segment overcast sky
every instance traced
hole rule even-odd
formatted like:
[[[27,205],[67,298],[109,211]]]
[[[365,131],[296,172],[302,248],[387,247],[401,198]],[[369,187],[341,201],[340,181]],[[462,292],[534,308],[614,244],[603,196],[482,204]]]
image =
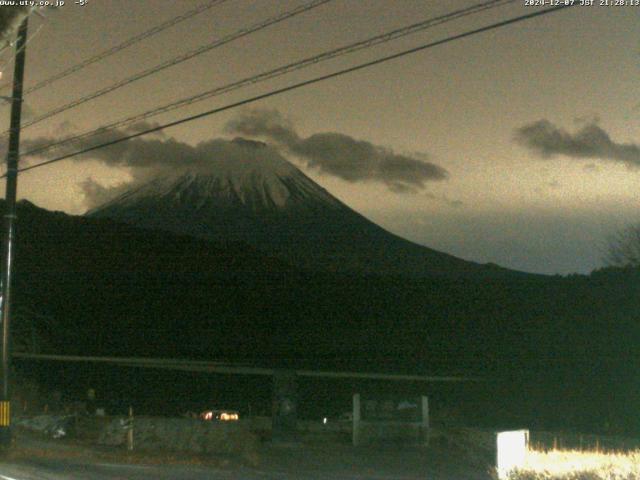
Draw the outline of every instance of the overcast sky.
[[[416,242],[471,260],[496,263],[515,269],[546,273],[586,273],[602,265],[608,237],[624,226],[639,221],[640,141],[640,49],[638,42],[640,7],[596,7],[579,6],[433,48],[363,70],[164,131],[148,139],[183,149],[204,142],[241,135],[265,140],[346,204],[391,231]],[[336,0],[91,101],[24,130],[25,144],[81,132],[317,53],[480,2],[441,0]],[[83,8],[70,1],[62,8],[31,19],[26,72],[27,87],[204,2],[187,0],[91,0]],[[301,1],[229,0],[214,8],[26,97],[26,121],[50,110],[187,51],[306,2]],[[95,191],[124,184],[136,176],[131,167],[96,156],[70,160],[22,174],[19,181],[19,196],[44,207],[81,215],[95,198]],[[298,81],[433,41],[503,19],[536,11],[522,0],[275,79],[153,118],[162,123],[238,100]],[[0,52],[3,82],[10,83],[12,67],[9,49]],[[9,108],[4,107],[0,126],[8,127]]]

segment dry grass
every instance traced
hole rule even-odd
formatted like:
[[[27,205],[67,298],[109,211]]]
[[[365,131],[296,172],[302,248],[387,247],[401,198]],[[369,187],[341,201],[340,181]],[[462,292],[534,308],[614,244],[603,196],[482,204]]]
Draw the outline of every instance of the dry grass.
[[[191,454],[179,454],[161,451],[157,452],[128,452],[116,449],[87,451],[80,448],[76,450],[72,448],[54,450],[49,448],[27,447],[15,446],[1,456],[2,460],[19,461],[30,461],[36,458],[54,460],[100,462],[123,464],[164,465],[192,465],[214,467],[228,467],[234,465],[244,465],[255,466],[252,462],[241,459],[233,459],[222,456],[210,456]]]
[[[532,450],[528,452],[526,462],[522,469],[512,472],[508,479],[513,480],[640,480],[640,450],[629,452],[611,452],[593,451],[561,450],[539,451]]]
[[[241,465],[254,467],[260,464],[259,454],[253,449],[248,450],[240,455],[222,454],[199,454],[187,452],[177,452],[160,449],[154,450],[137,450],[130,452],[123,447],[112,447],[98,446],[93,442],[82,439],[56,440],[28,431],[17,431],[11,448],[0,452],[0,460],[27,461],[37,458],[46,459],[81,461],[95,461],[113,463],[155,465],[193,465],[215,467],[227,467],[235,465]]]

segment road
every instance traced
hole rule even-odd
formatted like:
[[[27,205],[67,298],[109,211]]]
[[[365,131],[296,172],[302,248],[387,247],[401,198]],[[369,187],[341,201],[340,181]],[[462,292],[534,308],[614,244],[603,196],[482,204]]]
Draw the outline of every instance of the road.
[[[106,463],[94,463],[47,459],[36,459],[16,462],[0,462],[0,480],[161,480],[321,480],[415,480],[425,477],[403,476],[379,476],[374,473],[368,474],[328,474],[324,471],[306,472],[300,472],[266,471],[241,467],[226,469],[185,465],[130,465]]]
[[[315,444],[291,444],[275,445],[267,443],[260,445],[253,458],[240,461],[219,459],[207,464],[198,463],[195,458],[188,464],[188,457],[166,458],[157,455],[137,459],[149,464],[129,463],[124,459],[106,457],[107,451],[65,442],[20,436],[17,448],[5,458],[0,460],[0,480],[214,480],[430,480],[489,480],[488,465],[483,461],[470,462],[465,448],[458,448],[454,445],[427,449],[395,446],[356,448],[346,444],[333,444],[326,442]]]
[[[86,479],[99,480],[130,480],[173,479],[177,480],[188,479],[198,479],[227,480],[243,478],[253,478],[241,472],[237,472],[232,475],[228,472],[220,471],[192,466],[146,466],[99,463],[94,464],[60,460],[38,459],[29,461],[22,461],[18,463],[1,463],[0,468],[0,480],[58,480],[67,479],[82,480]]]

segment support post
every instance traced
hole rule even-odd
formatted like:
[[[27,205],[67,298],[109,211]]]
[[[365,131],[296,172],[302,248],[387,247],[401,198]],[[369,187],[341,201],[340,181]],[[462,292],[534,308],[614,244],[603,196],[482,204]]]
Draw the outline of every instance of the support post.
[[[28,17],[26,17],[19,28],[16,49],[13,84],[9,144],[8,148],[6,181],[4,242],[1,279],[2,295],[0,299],[0,318],[1,330],[0,353],[0,447],[7,447],[11,444],[10,403],[10,334],[12,274],[14,247],[14,233],[16,213],[16,204],[20,133],[25,58],[26,52]]]
[[[129,409],[127,437],[127,450],[130,452],[134,450],[134,424],[133,407],[130,405]]]
[[[359,446],[361,442],[360,434],[361,430],[361,408],[360,393],[353,394],[353,401],[352,424],[352,438],[354,446]]]
[[[293,442],[297,441],[297,405],[298,401],[297,386],[297,377],[294,371],[284,370],[277,370],[274,374],[273,409],[272,424],[272,440],[275,442]]]
[[[421,424],[422,435],[422,439],[421,439],[424,444],[428,445],[429,441],[429,434],[430,428],[429,421],[429,402],[427,396],[421,396],[421,418],[422,426]]]

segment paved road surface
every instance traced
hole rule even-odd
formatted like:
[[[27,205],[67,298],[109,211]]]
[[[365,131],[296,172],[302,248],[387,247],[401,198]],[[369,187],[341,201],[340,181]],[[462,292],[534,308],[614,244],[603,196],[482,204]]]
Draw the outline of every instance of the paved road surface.
[[[195,466],[151,466],[77,462],[64,460],[36,459],[12,463],[0,463],[0,480],[132,480],[274,480],[278,479],[287,480],[388,480],[412,480],[425,477],[387,476],[353,474],[327,474],[327,472],[291,472],[265,471],[240,467],[229,470]]]
[[[253,468],[244,463],[231,463],[227,466],[220,466],[161,464],[143,465],[119,463],[96,456],[93,450],[59,442],[20,438],[21,449],[19,455],[0,460],[0,480],[219,480],[438,480],[487,480],[491,478],[485,463],[468,462],[464,449],[449,446],[443,449],[401,448],[396,447],[356,448],[349,445],[335,445],[324,443],[315,446],[299,444],[285,445],[262,445],[256,453],[257,467]]]

